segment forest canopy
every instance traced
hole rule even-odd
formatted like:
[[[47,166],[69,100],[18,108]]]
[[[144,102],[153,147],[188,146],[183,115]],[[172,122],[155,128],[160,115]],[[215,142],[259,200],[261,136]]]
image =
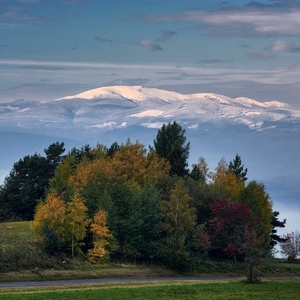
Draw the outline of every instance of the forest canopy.
[[[51,255],[65,253],[73,256],[82,255],[92,262],[104,261],[109,258],[163,263],[171,267],[184,270],[198,267],[204,259],[212,258],[237,260],[253,259],[253,253],[264,255],[270,252],[279,240],[275,229],[278,224],[285,225],[278,220],[279,212],[272,211],[272,203],[263,183],[255,181],[247,182],[247,172],[238,153],[228,164],[223,157],[213,172],[209,170],[205,158],[200,156],[198,162],[192,165],[192,169],[188,170],[188,161],[190,144],[186,142],[185,132],[179,123],[174,122],[162,127],[158,132],[153,146],[148,149],[138,141],[133,142],[129,139],[120,145],[116,142],[109,147],[99,144],[92,148],[87,145],[79,149],[74,148],[65,155],[64,143],[51,144],[44,152],[46,156],[37,155],[27,156],[15,163],[0,190],[1,220],[33,220],[33,227],[43,242],[45,251]]]

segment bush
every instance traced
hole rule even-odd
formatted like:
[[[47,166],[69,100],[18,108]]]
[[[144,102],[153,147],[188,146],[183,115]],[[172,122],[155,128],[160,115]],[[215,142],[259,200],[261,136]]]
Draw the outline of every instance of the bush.
[[[0,271],[17,271],[22,269],[41,268],[49,268],[54,266],[57,262],[53,257],[46,255],[43,251],[43,245],[38,241],[25,240],[21,240],[11,245],[0,248]]]

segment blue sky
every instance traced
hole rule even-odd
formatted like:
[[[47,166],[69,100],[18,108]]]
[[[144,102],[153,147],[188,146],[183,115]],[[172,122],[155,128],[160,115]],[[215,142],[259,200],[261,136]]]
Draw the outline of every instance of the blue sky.
[[[138,85],[168,89],[184,93],[203,92],[214,92],[233,97],[244,96],[263,101],[276,100],[287,102],[300,107],[299,91],[300,83],[300,1],[292,0],[239,1],[149,0],[0,0],[0,102],[11,101],[20,98],[42,100],[49,100],[80,92],[88,89],[110,85]]]

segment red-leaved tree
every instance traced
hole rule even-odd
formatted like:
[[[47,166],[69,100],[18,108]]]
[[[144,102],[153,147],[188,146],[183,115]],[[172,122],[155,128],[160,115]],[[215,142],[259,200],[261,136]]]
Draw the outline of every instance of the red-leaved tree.
[[[224,253],[228,257],[232,258],[235,263],[238,256],[243,256],[246,252],[246,238],[247,234],[250,230],[255,228],[255,218],[252,213],[250,208],[246,204],[237,202],[233,203],[226,199],[218,199],[210,206],[211,212],[210,229],[210,233],[212,245],[211,246],[213,250]]]

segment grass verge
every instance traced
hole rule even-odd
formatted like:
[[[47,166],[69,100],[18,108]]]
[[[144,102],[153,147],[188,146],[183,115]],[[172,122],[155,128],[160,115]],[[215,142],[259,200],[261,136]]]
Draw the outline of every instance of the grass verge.
[[[292,300],[299,299],[300,291],[300,280],[291,280],[287,281],[265,281],[259,284],[246,284],[243,282],[225,282],[181,283],[177,283],[131,284],[124,285],[124,284],[100,286],[90,286],[50,288],[12,289],[2,289],[0,295],[0,299],[20,299],[24,300],[31,299],[58,299],[62,300],[69,299],[75,300],[83,299],[87,300],[100,299],[107,299],[105,300],[118,299],[126,300],[128,299],[145,300],[158,299],[162,300],[177,299],[193,299],[212,300],[216,299],[245,300],[251,299],[270,300],[279,299]]]

